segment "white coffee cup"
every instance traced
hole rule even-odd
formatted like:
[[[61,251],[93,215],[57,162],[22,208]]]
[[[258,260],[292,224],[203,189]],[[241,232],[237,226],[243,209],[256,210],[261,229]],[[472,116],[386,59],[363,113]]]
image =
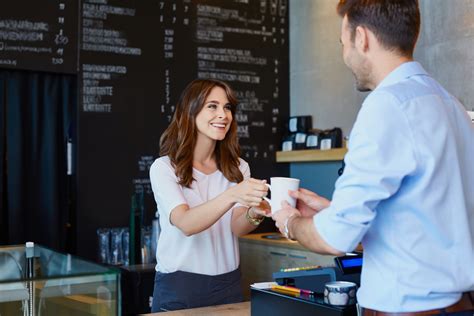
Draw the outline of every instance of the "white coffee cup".
[[[296,205],[296,199],[290,196],[288,192],[290,190],[296,191],[299,187],[300,181],[299,179],[283,177],[270,177],[270,185],[266,184],[271,191],[271,199],[264,197],[265,200],[270,204],[271,208],[272,214],[281,209],[281,202],[285,200],[293,207],[297,206]]]

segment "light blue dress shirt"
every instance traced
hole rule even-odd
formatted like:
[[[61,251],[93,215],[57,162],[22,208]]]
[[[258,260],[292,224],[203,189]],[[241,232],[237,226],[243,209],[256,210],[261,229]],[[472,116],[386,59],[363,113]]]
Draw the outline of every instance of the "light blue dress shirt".
[[[359,304],[364,307],[387,312],[421,311],[449,306],[459,300],[462,292],[474,289],[474,128],[463,106],[431,77],[425,71],[418,62],[407,62],[392,71],[364,101],[350,136],[348,153],[345,158],[346,167],[342,176],[338,179],[330,207],[317,214],[314,218],[315,227],[326,242],[333,247],[343,252],[352,251],[361,241],[364,248],[363,268],[360,288],[357,295]]]

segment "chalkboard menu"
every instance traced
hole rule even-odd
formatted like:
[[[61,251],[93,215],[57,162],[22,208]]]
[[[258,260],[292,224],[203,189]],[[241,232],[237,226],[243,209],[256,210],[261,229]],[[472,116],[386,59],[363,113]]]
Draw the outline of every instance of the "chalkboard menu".
[[[2,5],[0,11],[0,68],[12,68],[65,73],[77,73],[78,58],[77,51],[78,25],[78,0],[14,0]]]
[[[77,186],[77,254],[96,259],[97,228],[128,226],[131,194],[143,192],[145,197],[144,223],[149,224],[156,208],[149,180],[149,167],[158,156],[160,136],[169,124],[179,95],[189,82],[197,78],[213,78],[225,81],[236,91],[239,102],[236,117],[243,158],[249,162],[253,177],[265,179],[275,175],[288,175],[288,166],[275,164],[275,152],[279,149],[289,111],[288,0],[154,0],[127,1],[119,0],[14,0],[0,9],[0,66],[42,71],[74,73],[79,77],[76,172]]]
[[[95,228],[126,225],[129,219],[130,197],[134,192],[145,192],[146,206],[145,222],[149,221],[156,207],[153,198],[148,175],[150,165],[158,155],[159,138],[171,119],[178,96],[187,84],[195,78],[216,78],[227,82],[233,87],[240,102],[236,116],[243,158],[249,162],[253,177],[268,179],[271,175],[288,175],[288,167],[275,164],[275,158],[289,113],[288,4],[286,0],[187,1],[183,0],[150,1],[83,0],[81,9],[80,74],[82,96],[79,118],[78,176],[79,182],[78,232],[81,239],[89,235],[90,241],[78,246],[79,254],[93,256],[90,245],[95,244]],[[94,218],[94,224],[90,225],[90,218]]]

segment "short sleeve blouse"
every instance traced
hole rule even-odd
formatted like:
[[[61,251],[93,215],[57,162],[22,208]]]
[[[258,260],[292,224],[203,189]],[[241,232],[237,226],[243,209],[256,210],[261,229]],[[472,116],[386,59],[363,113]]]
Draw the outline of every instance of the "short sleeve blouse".
[[[191,209],[212,199],[236,184],[226,179],[219,169],[211,174],[205,174],[195,169],[193,171],[194,180],[190,188],[183,187],[179,183],[168,155],[155,160],[150,169],[150,179],[160,218],[161,231],[157,248],[157,261],[156,270],[163,273],[169,273],[177,271],[182,271],[210,275],[216,275],[230,272],[238,268],[239,262],[238,240],[231,230],[232,210],[236,205],[222,216],[214,225],[202,232],[188,237],[179,229],[171,224],[170,219],[171,211],[179,205],[187,204]],[[250,177],[249,164],[240,158],[240,169],[245,179]]]

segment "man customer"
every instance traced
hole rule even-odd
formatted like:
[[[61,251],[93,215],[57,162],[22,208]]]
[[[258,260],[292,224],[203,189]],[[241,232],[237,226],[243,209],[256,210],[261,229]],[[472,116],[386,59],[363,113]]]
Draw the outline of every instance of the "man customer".
[[[273,216],[280,231],[315,252],[336,255],[351,251],[361,242],[364,249],[364,258],[358,302],[364,309],[363,315],[473,315],[474,307],[474,203],[474,128],[463,106],[426,72],[421,65],[413,60],[413,53],[420,29],[420,16],[418,0],[340,0],[337,10],[342,19],[341,40],[344,63],[353,71],[358,91],[372,91],[363,102],[349,139],[349,150],[345,157],[345,170],[338,180],[331,201],[305,189],[290,192],[298,201],[297,208],[293,208],[286,203]]]

